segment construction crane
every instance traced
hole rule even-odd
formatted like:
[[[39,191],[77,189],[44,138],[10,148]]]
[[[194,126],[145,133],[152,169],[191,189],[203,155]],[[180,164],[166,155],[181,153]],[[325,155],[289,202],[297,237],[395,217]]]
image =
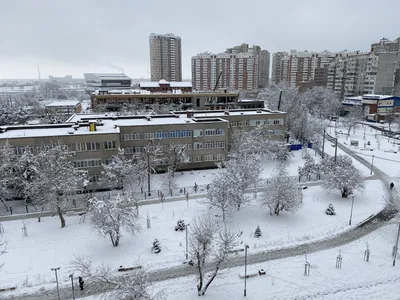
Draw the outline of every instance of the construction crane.
[[[213,92],[215,92],[217,88],[219,81],[222,75],[222,71],[220,71],[220,72],[217,79],[215,86],[213,90]]]

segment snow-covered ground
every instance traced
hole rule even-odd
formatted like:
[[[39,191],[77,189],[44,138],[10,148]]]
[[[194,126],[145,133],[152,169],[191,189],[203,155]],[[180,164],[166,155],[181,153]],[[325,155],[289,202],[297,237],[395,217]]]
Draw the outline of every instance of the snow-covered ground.
[[[347,134],[338,134],[338,142],[342,144],[356,153],[361,157],[372,163],[372,156],[374,156],[374,166],[378,168],[389,176],[396,177],[400,177],[400,140],[389,138],[380,131],[364,125],[358,124],[356,127],[355,134],[353,128],[350,132],[350,136],[348,138]],[[358,148],[354,147],[350,147],[350,141],[358,141],[359,145]],[[347,129],[338,127],[338,131],[342,130],[343,133],[347,133]],[[334,136],[334,129],[332,129],[331,135]],[[369,141],[371,145],[367,145]],[[365,141],[364,138],[364,132],[365,134]],[[377,148],[379,143],[379,149]],[[325,147],[326,151],[327,147]]]
[[[356,241],[339,248],[308,254],[307,259],[311,266],[309,277],[304,275],[305,256],[300,256],[277,260],[259,264],[249,265],[247,270],[248,274],[256,272],[262,268],[266,271],[266,275],[247,279],[247,299],[277,299],[281,300],[298,299],[338,300],[344,299],[359,300],[375,300],[379,299],[396,300],[400,299],[400,260],[394,268],[392,262],[391,251],[396,239],[398,225],[388,225]],[[239,274],[244,275],[244,267],[238,267],[222,271],[212,284],[204,297],[209,300],[230,299],[243,299],[244,279],[239,279]],[[199,299],[197,295],[195,275],[193,276],[155,283],[152,289],[154,293],[163,290],[167,296],[167,300],[190,300]],[[335,268],[337,256],[340,252],[342,257],[342,269]],[[368,244],[370,251],[370,262],[364,262],[364,253]],[[101,300],[103,296],[91,296],[81,300]],[[250,247],[249,251],[255,251]]]
[[[67,228],[60,229],[58,217],[43,218],[39,224],[35,219],[25,220],[29,237],[22,237],[22,221],[3,222],[5,233],[4,237],[8,242],[8,253],[1,257],[6,263],[0,273],[1,285],[14,286],[35,285],[49,282],[54,279],[50,268],[60,266],[60,280],[68,280],[69,266],[75,255],[83,255],[91,258],[95,265],[108,264],[117,267],[121,265],[127,266],[146,264],[152,269],[182,264],[185,254],[185,233],[173,231],[177,221],[181,218],[188,222],[197,214],[209,210],[203,199],[148,205],[140,208],[142,232],[134,236],[125,233],[118,248],[113,248],[109,239],[101,237],[91,228],[89,220],[80,223],[81,217],[71,216],[66,218]],[[251,245],[253,251],[285,246],[316,239],[326,238],[349,228],[349,220],[351,201],[341,198],[340,193],[334,190],[328,195],[322,186],[316,185],[304,190],[303,208],[295,213],[283,213],[278,216],[271,216],[266,208],[261,208],[259,202],[255,199],[229,217],[228,221],[243,232],[243,242]],[[383,194],[380,180],[367,180],[364,192],[355,195],[353,215],[353,226],[381,209],[384,205],[382,198]],[[155,238],[159,239],[163,251],[157,255],[151,253],[151,245]],[[324,212],[330,202],[335,206],[336,216],[328,216]],[[254,231],[259,224],[263,235],[260,239],[254,238]],[[148,214],[151,219],[151,229],[146,229],[146,218]]]

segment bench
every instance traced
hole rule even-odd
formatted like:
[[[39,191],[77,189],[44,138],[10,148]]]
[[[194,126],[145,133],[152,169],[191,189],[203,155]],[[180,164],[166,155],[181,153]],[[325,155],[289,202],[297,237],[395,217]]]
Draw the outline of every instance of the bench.
[[[135,270],[142,269],[142,266],[126,267],[121,266],[118,268],[118,272],[124,272],[131,271]]]

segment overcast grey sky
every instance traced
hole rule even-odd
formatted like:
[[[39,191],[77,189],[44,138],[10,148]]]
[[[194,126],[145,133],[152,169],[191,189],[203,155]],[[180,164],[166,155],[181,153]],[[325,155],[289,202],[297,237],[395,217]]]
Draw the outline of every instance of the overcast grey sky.
[[[183,67],[183,78],[190,78],[190,57],[204,51],[223,52],[225,48],[244,43],[257,44],[271,52],[286,51],[292,49],[318,51],[327,49],[333,51],[346,50],[368,50],[371,43],[385,37],[392,39],[400,36],[399,14],[400,8],[400,0],[274,0],[204,0],[198,1],[184,0],[0,0],[0,78],[37,78],[37,65],[40,65],[42,78],[52,74],[59,77],[70,73],[75,77],[83,77],[83,72],[118,72],[118,68],[112,66],[123,68],[125,73],[134,78],[149,77],[149,46],[148,37],[151,32],[160,33],[171,32],[182,37]]]

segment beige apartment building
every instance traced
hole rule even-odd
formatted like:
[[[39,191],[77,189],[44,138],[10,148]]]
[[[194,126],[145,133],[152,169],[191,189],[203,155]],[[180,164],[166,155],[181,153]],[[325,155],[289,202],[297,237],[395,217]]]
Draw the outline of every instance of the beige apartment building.
[[[98,181],[102,168],[102,164],[107,164],[110,158],[118,153],[118,149],[122,149],[127,156],[135,155],[146,152],[156,146],[161,146],[164,151],[168,150],[171,145],[177,144],[185,146],[185,159],[181,169],[186,170],[199,169],[216,167],[217,163],[226,160],[229,147],[229,134],[234,128],[253,129],[260,125],[266,125],[269,131],[270,138],[283,143],[286,125],[286,113],[261,109],[256,110],[242,109],[225,111],[196,111],[176,112],[164,115],[142,116],[121,116],[77,114],[72,116],[65,124],[39,125],[4,126],[0,128],[0,143],[9,142],[17,154],[21,154],[25,151],[33,152],[50,147],[57,142],[62,144],[71,151],[75,167],[80,169],[87,170],[93,188],[97,188],[94,182]],[[161,157],[155,162],[160,170],[166,169],[166,161]]]

